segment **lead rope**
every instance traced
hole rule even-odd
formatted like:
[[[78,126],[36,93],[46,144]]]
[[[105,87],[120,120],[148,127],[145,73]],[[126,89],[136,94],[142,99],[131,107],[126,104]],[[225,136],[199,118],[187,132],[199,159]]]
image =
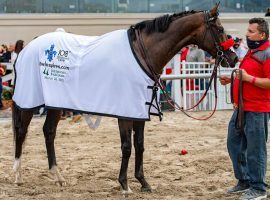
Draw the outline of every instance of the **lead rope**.
[[[238,97],[237,112],[235,127],[239,129],[240,129],[241,133],[244,133],[244,117],[243,100],[243,83],[242,76],[242,72],[239,68],[239,84],[238,93]],[[235,103],[234,100],[233,88],[234,84],[234,75],[238,69],[236,69],[232,71],[231,76],[231,85],[230,89],[231,95],[231,103],[233,104]]]

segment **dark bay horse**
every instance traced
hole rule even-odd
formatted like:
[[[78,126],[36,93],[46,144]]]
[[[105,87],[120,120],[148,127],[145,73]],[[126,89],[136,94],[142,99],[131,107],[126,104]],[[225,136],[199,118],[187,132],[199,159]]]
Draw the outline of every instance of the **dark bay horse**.
[[[191,44],[196,44],[202,49],[208,52],[214,57],[218,56],[222,58],[221,64],[225,67],[234,67],[237,61],[237,56],[228,48],[224,48],[223,43],[227,41],[227,37],[218,17],[218,4],[208,12],[198,11],[193,11],[161,16],[152,20],[144,21],[134,25],[129,30],[131,41],[137,60],[143,67],[145,72],[151,76],[157,76],[161,74],[163,68],[169,60],[185,46]],[[121,167],[118,179],[125,194],[131,192],[128,186],[127,173],[128,165],[132,147],[132,132],[135,131],[133,136],[135,151],[135,177],[141,184],[141,191],[146,192],[150,192],[151,188],[144,176],[143,165],[144,139],[144,133],[145,121],[133,120],[118,118],[118,122],[120,133],[121,142],[122,160]],[[14,104],[13,109],[13,123],[15,146],[15,158],[14,169],[16,176],[15,184],[22,184],[21,163],[22,147],[27,134],[27,130],[33,115],[33,110],[23,110]],[[47,116],[43,128],[47,152],[49,167],[50,172],[55,176],[55,181],[62,185],[65,181],[57,167],[54,143],[57,127],[61,113],[61,109],[48,109]],[[26,87],[35,87],[33,84]]]

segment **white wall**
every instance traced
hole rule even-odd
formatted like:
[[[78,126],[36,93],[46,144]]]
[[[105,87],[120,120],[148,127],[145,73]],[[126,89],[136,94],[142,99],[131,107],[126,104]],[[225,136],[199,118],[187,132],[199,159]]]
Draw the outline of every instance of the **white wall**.
[[[54,31],[58,27],[63,27],[66,31],[85,35],[100,35],[107,32],[118,29],[127,28],[131,25],[143,20],[150,19],[164,14],[148,14],[150,13],[144,14],[139,13],[133,14],[120,14],[115,14],[1,14],[0,21],[0,43],[4,43],[8,44],[14,42],[19,39],[23,39],[27,43],[35,37],[48,32]],[[246,30],[249,18],[256,17],[263,17],[263,13],[259,13],[231,14],[228,13],[219,15],[222,23],[228,33],[242,37],[244,37]],[[266,20],[270,22],[270,18]]]

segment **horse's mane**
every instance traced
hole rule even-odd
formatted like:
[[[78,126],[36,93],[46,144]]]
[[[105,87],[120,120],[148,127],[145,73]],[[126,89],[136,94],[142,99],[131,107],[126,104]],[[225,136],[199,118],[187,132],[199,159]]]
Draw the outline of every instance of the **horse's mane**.
[[[171,15],[167,14],[153,19],[154,20],[146,20],[138,23],[133,26],[136,29],[140,29],[138,30],[144,29],[148,34],[154,32],[163,32],[167,30],[170,24],[175,18],[179,18],[196,13],[202,11],[196,11],[192,10],[190,11],[186,11],[179,13],[175,13]]]

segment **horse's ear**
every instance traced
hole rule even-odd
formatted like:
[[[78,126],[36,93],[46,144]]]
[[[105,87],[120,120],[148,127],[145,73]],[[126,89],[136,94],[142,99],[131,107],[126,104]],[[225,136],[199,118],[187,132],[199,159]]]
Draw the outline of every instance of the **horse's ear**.
[[[219,14],[219,8],[220,2],[217,2],[219,3],[215,3],[217,4],[211,9],[209,13],[210,15],[210,17],[217,17]]]

